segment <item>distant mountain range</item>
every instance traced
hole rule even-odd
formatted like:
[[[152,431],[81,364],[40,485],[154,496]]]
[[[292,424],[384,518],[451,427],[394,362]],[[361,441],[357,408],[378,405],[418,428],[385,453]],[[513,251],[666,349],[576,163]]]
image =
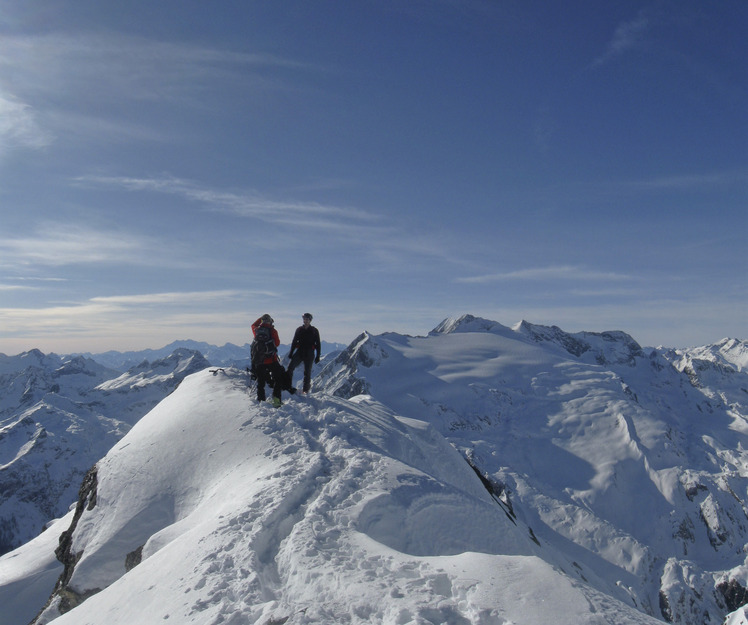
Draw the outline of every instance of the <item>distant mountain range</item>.
[[[239,346],[231,343],[227,343],[220,347],[208,343],[189,340],[181,340],[174,342],[159,349],[149,349],[125,352],[111,351],[100,353],[82,353],[78,355],[91,359],[109,368],[123,372],[146,361],[151,361],[167,357],[178,349],[186,349],[198,352],[213,366],[231,366],[244,367],[250,364],[250,343]],[[324,356],[345,349],[345,344],[322,341],[322,350]],[[283,357],[289,350],[290,346],[282,344],[279,348],[279,352]]]

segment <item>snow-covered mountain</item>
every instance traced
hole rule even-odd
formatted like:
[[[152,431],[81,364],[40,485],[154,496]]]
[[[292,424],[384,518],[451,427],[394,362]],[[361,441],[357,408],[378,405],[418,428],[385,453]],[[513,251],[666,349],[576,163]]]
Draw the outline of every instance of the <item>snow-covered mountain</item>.
[[[748,473],[746,341],[733,340],[693,350],[645,350],[622,332],[568,334],[559,329],[523,323],[513,328],[467,316],[445,321],[426,337],[363,334],[318,373],[311,397],[290,396],[278,411],[256,401],[242,369],[204,370],[190,376],[133,427],[85,477],[77,507],[35,539],[0,559],[0,603],[8,625],[28,623],[58,586],[38,623],[280,623],[621,624],[715,624],[746,625],[742,607],[748,600]]]
[[[721,622],[724,613],[748,601],[746,557],[748,546],[748,438],[748,377],[743,367],[747,343],[729,339],[709,348],[647,353],[629,336],[620,332],[567,334],[558,328],[521,323],[514,328],[467,316],[446,321],[425,338],[387,334],[375,337],[364,333],[316,378],[315,389],[346,398],[363,392],[387,403],[394,411],[430,422],[504,494],[542,542],[567,545],[577,564],[615,582],[609,594],[657,617],[677,623]]]
[[[123,374],[106,368],[90,359],[43,354],[35,350],[14,357],[0,356],[0,554],[10,551],[37,535],[48,521],[63,514],[76,499],[81,481],[88,470],[140,419],[176,387],[185,376],[205,368],[209,364],[199,353],[180,349],[166,358],[151,363],[145,362]]]

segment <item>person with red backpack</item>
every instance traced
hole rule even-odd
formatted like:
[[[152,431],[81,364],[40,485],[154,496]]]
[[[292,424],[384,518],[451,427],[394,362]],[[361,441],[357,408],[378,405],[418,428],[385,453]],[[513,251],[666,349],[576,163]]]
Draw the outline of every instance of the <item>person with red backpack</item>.
[[[279,335],[274,327],[272,316],[265,314],[252,324],[254,340],[251,346],[252,373],[257,379],[257,400],[261,402],[266,400],[265,383],[273,387],[273,404],[276,408],[281,406],[281,393],[284,388],[293,394],[296,390],[291,388],[286,372],[279,360],[277,353],[277,348],[280,343]]]

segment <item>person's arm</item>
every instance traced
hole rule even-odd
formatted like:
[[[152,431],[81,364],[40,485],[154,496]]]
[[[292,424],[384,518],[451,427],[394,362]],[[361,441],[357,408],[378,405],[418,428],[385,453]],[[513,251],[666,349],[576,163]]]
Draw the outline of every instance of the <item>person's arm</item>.
[[[293,358],[295,351],[299,348],[300,334],[298,328],[295,332],[291,345],[291,347],[288,355],[289,359]]]
[[[315,359],[315,363],[319,363],[321,356],[321,342],[319,333],[318,329],[315,328],[315,347],[317,354]]]

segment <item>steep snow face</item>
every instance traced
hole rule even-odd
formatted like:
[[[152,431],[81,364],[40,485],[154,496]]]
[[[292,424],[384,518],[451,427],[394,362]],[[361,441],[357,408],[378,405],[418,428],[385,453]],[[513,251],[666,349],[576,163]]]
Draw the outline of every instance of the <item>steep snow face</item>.
[[[182,350],[165,359],[143,365],[123,375],[82,357],[65,358],[33,352],[10,358],[0,358],[0,431],[0,554],[9,551],[37,535],[48,521],[64,514],[76,498],[81,481],[87,470],[117,442],[135,422],[175,388],[186,375],[206,367],[207,363],[199,353]]]
[[[80,557],[66,573],[67,583],[37,623],[108,625],[180,623],[463,623],[491,625],[506,623],[577,625],[605,623],[652,625],[657,622],[584,582],[583,568],[535,541],[529,527],[515,517],[502,501],[490,493],[460,454],[429,423],[401,416],[366,395],[347,400],[329,396],[294,398],[277,410],[253,401],[241,371],[195,373],[145,417],[98,463],[96,496],[90,493],[70,539],[70,551]],[[61,616],[60,608],[92,593],[91,597]],[[7,559],[0,559],[0,575],[14,565]]]
[[[668,363],[667,354],[654,351],[647,355],[631,337],[621,332],[566,334],[563,330],[522,323],[512,331],[490,321],[467,317],[445,322],[427,337],[409,337],[391,334],[359,337],[339,359],[328,364],[316,379],[314,389],[348,397],[361,389],[397,412],[429,421],[507,495],[515,511],[531,526],[543,544],[556,544],[578,563],[615,584],[612,594],[651,615],[676,623],[694,625],[720,621],[734,605],[727,587],[748,587],[745,547],[748,542],[748,413],[745,400],[748,378],[719,347],[723,359],[686,375]]]

